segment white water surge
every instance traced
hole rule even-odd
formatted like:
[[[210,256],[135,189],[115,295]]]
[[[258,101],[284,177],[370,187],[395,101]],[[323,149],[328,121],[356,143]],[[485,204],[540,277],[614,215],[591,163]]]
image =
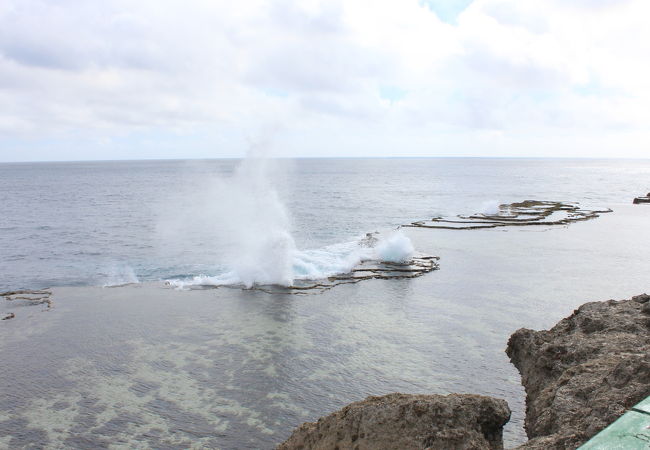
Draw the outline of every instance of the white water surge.
[[[409,261],[414,251],[411,241],[400,232],[392,232],[387,235],[369,234],[362,238],[317,249],[303,250],[297,249],[291,230],[290,216],[275,187],[274,180],[279,179],[274,160],[256,156],[255,147],[250,155],[244,159],[229,178],[216,178],[213,184],[200,190],[202,197],[194,199],[193,203],[185,199],[177,212],[180,216],[193,218],[192,222],[184,221],[178,231],[186,235],[201,237],[204,243],[219,251],[214,254],[224,269],[212,274],[204,274],[180,279],[168,280],[170,284],[180,287],[191,285],[242,285],[249,288],[255,285],[273,285],[290,286],[297,280],[323,279],[333,275],[348,273],[362,261],[375,260],[391,262]]]
[[[252,252],[242,256],[239,260],[245,262],[218,276],[201,275],[179,280],[168,280],[169,284],[180,288],[195,285],[242,285],[249,288],[255,285],[274,285],[290,286],[297,280],[312,280],[323,279],[334,275],[349,273],[363,261],[408,262],[414,253],[414,248],[409,238],[398,230],[386,236],[373,237],[369,242],[368,236],[358,240],[327,246],[319,249],[299,250],[295,248],[290,234],[268,236],[265,244],[253,247],[246,247]],[[282,264],[277,268],[273,264]]]
[[[295,250],[295,243],[291,233],[289,215],[268,175],[268,159],[253,156],[243,160],[232,178],[221,186],[222,191],[219,199],[227,204],[221,206],[222,231],[230,242],[229,257],[231,272],[223,276],[231,283],[242,284],[249,287],[255,284],[266,284],[291,285],[294,279],[292,267]]]

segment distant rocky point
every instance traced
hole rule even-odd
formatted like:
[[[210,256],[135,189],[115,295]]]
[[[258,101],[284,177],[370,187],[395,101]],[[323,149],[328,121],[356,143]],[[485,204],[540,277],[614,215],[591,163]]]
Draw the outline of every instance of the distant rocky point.
[[[633,201],[634,204],[650,203],[650,193],[649,193],[644,197],[636,197]]]
[[[518,330],[510,338],[506,352],[522,375],[522,383],[527,391],[525,429],[530,440],[517,449],[573,449],[585,442],[650,394],[650,295],[642,294],[629,300],[586,303],[548,331]],[[505,400],[469,394],[431,395],[413,395],[394,393],[353,403],[313,423],[305,423],[296,429],[288,440],[278,446],[278,450],[320,449],[503,449],[502,429],[511,415]]]

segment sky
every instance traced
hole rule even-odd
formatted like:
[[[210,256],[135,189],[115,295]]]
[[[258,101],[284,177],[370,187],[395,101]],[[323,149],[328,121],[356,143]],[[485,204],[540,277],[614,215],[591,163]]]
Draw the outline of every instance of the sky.
[[[543,157],[650,157],[650,2],[646,0],[239,0],[138,0],[3,0],[0,4],[0,161],[89,160],[241,157],[261,142],[274,157],[486,156]]]

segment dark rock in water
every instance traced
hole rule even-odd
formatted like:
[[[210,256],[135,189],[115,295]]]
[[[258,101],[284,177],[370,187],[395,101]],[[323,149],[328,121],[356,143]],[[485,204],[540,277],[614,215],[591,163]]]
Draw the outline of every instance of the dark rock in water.
[[[629,408],[650,395],[650,316],[649,295],[643,294],[629,300],[586,303],[548,331],[519,330],[511,336],[506,352],[519,371],[527,394],[525,427],[530,441],[521,447],[527,449],[574,448],[586,441],[615,420]]]
[[[466,394],[436,395],[414,395],[394,393],[379,397],[369,397],[362,401],[353,403],[313,423],[305,423],[296,429],[288,440],[278,446],[278,450],[303,449],[468,449],[503,449],[502,428],[511,415],[506,401],[483,396]]]
[[[7,314],[4,318],[3,316],[2,320],[7,320],[11,319],[15,317],[15,314],[14,313],[11,313]]]
[[[650,193],[648,196],[644,197],[638,197],[633,200],[634,205],[635,204],[650,203]]]

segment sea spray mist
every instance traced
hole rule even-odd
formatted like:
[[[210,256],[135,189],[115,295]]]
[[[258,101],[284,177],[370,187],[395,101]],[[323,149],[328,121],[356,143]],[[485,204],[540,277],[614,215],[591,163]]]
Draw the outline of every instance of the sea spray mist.
[[[216,284],[238,284],[250,287],[254,284],[270,284],[289,285],[293,282],[292,263],[295,246],[292,234],[290,217],[278,190],[290,169],[289,161],[268,158],[269,143],[263,140],[251,143],[247,156],[240,161],[224,160],[215,165],[197,161],[189,162],[187,174],[172,181],[178,186],[174,195],[161,200],[157,213],[156,237],[160,253],[166,255],[174,266],[187,268],[175,275],[179,278],[193,277],[199,279],[210,279]],[[206,175],[198,179],[192,175],[201,171]]]
[[[275,284],[289,286],[293,281],[293,264],[295,245],[290,229],[290,220],[286,209],[268,175],[270,160],[253,153],[242,161],[229,183],[230,202],[237,220],[231,230],[232,234],[231,238],[236,245],[232,248],[235,253],[231,255],[235,274],[245,286],[250,287],[254,284]]]

